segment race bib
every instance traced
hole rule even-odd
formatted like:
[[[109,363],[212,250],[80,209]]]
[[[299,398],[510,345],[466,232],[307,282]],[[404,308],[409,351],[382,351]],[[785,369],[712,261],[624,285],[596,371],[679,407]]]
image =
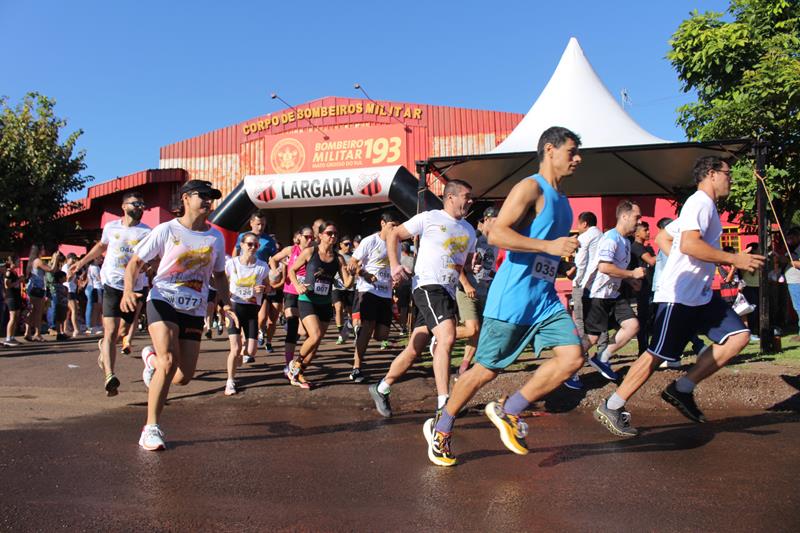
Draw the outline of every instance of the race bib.
[[[173,296],[173,300],[172,304],[175,309],[179,311],[192,311],[201,305],[201,299],[200,294],[190,289],[183,288],[177,290]]]
[[[317,280],[314,284],[313,292],[317,295],[322,296],[326,296],[329,294],[331,287],[331,283],[327,280]]]
[[[442,285],[445,286],[453,286],[456,284],[458,277],[458,273],[452,270],[448,269],[440,272],[439,278]]]
[[[549,258],[541,255],[537,255],[533,265],[532,277],[540,279],[552,283],[554,282],[557,274],[559,260]]]
[[[374,284],[375,289],[380,292],[388,292],[389,290],[388,284],[379,282]]]
[[[236,286],[236,296],[241,299],[246,300],[251,299],[254,295],[254,288],[250,286]]]

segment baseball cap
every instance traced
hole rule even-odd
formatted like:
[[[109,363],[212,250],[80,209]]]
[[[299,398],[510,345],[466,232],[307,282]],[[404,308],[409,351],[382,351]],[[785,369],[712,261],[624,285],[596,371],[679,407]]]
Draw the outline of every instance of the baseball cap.
[[[207,194],[214,199],[220,199],[222,195],[221,191],[214,188],[211,182],[204,180],[192,179],[183,184],[178,192],[181,195],[194,192],[201,194]]]
[[[499,209],[498,208],[494,206],[489,206],[491,207],[486,208],[483,213],[483,219],[490,217],[497,217],[499,213]]]

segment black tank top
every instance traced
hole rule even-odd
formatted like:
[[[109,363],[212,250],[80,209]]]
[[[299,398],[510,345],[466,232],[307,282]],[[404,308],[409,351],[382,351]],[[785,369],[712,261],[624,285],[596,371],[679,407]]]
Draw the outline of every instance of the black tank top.
[[[334,256],[332,262],[324,262],[319,255],[318,248],[315,246],[311,257],[306,265],[306,273],[304,279],[304,283],[308,289],[307,294],[314,303],[331,301],[331,291],[333,284],[335,275],[339,272],[340,264],[338,258],[338,253],[334,252]]]

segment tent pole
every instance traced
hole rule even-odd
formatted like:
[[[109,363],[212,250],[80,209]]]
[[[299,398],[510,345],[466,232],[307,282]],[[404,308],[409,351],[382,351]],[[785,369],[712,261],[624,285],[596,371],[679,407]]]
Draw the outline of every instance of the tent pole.
[[[418,191],[417,214],[426,210],[425,202],[425,192],[427,189],[427,179],[429,172],[429,166],[427,160],[416,161],[416,168],[419,180]]]
[[[757,201],[758,235],[761,253],[767,257],[760,274],[758,307],[756,311],[759,315],[759,332],[761,353],[773,353],[776,349],[770,312],[769,273],[772,269],[772,263],[773,259],[771,237],[771,224],[767,209],[767,200],[765,187],[757,179]],[[767,149],[764,142],[759,139],[755,145],[755,151],[756,171],[763,176]]]

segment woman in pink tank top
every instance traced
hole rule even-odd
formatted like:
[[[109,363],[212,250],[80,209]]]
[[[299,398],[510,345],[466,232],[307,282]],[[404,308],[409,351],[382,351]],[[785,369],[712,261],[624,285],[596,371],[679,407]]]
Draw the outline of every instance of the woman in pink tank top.
[[[288,377],[288,365],[293,360],[295,348],[298,338],[298,331],[300,326],[298,306],[298,294],[292,283],[288,279],[286,272],[303,250],[314,243],[314,234],[310,226],[304,226],[295,234],[294,245],[286,247],[281,251],[270,257],[269,262],[272,273],[271,276],[276,279],[281,275],[285,277],[284,290],[284,311],[286,319],[286,328],[285,355],[286,365],[283,373]],[[298,272],[298,276],[305,276],[305,267]]]

